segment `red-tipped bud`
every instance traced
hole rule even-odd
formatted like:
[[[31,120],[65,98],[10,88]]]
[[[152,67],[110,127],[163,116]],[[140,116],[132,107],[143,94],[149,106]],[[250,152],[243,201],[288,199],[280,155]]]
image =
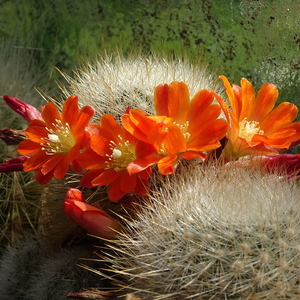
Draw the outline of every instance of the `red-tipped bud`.
[[[85,203],[82,193],[77,189],[70,188],[68,191],[65,198],[63,208],[64,213],[73,221],[93,235],[107,239],[113,239],[116,233],[120,228],[120,224],[108,214],[100,209],[94,206]]]
[[[3,98],[6,102],[9,107],[23,117],[25,120],[29,122],[34,119],[38,119],[42,120],[41,113],[34,107],[24,102],[17,98],[6,95],[4,95]]]
[[[23,170],[23,163],[31,156],[29,155],[24,155],[5,161],[5,162],[0,164],[0,173],[8,172],[21,171]]]

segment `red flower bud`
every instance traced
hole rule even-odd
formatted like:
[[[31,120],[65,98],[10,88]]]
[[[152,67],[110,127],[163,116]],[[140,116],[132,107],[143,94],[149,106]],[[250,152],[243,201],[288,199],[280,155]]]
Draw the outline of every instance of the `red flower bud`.
[[[5,162],[0,164],[0,173],[8,172],[21,171],[23,170],[23,163],[31,156],[29,155],[24,155],[5,161]]]
[[[25,120],[29,122],[34,119],[38,119],[42,120],[41,113],[34,107],[24,102],[17,98],[6,95],[4,95],[3,98],[6,102],[9,107],[23,117]]]
[[[107,239],[113,239],[115,235],[120,228],[121,227],[119,223],[109,215],[107,213],[96,207],[85,203],[82,192],[77,189],[70,188],[68,191],[65,198],[63,208],[64,213],[73,221],[88,231],[90,234]]]

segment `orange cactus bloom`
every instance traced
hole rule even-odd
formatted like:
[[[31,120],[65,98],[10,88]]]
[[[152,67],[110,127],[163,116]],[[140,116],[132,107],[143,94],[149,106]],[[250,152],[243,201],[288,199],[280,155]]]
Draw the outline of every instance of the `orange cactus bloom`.
[[[223,81],[230,104],[230,110],[220,97],[217,97],[223,108],[224,112],[229,124],[229,129],[227,134],[228,142],[224,150],[225,159],[229,160],[233,160],[243,156],[252,154],[257,155],[276,155],[279,151],[283,151],[289,148],[292,143],[300,139],[300,122],[292,123],[297,116],[298,110],[294,104],[286,102],[281,103],[274,109],[278,96],[278,90],[275,85],[268,83],[262,85],[256,95],[252,84],[243,77],[241,81],[241,86],[233,85],[231,86],[228,80],[225,76],[219,76]]]
[[[63,209],[64,213],[74,222],[83,228],[87,230],[90,234],[107,239],[113,239],[118,231],[122,228],[119,223],[109,215],[98,207],[88,204],[85,202],[81,191],[72,188],[68,190],[64,200]]]
[[[41,114],[42,120],[38,119],[31,120],[29,126],[25,131],[26,139],[19,144],[18,153],[31,156],[24,163],[24,171],[30,171],[37,170],[36,179],[40,184],[45,184],[50,181],[52,177],[59,179],[63,179],[70,164],[74,171],[78,172],[82,171],[77,164],[76,159],[88,143],[90,135],[86,129],[89,121],[94,114],[94,109],[89,106],[85,106],[81,109],[78,108],[78,96],[70,96],[63,104],[62,114],[60,114],[57,107],[52,103],[47,103],[41,110]]]
[[[150,117],[137,113],[136,110],[131,110],[128,114],[123,116],[122,120],[124,127],[134,135],[142,131],[147,138],[147,142],[155,145],[161,158],[158,162],[158,168],[160,173],[164,175],[173,173],[180,157],[187,159],[198,157],[204,160],[207,155],[203,152],[218,148],[220,145],[220,141],[225,135],[227,131],[228,125],[226,121],[218,118],[221,112],[221,105],[212,104],[215,97],[215,93],[206,89],[201,90],[190,100],[189,90],[187,85],[183,82],[174,81],[170,84],[164,84],[160,85],[155,88],[155,107],[157,117]],[[156,135],[152,132],[149,136],[146,125],[149,121],[147,118],[154,122],[158,118],[162,118],[163,115],[165,119]],[[165,137],[157,145],[157,140],[156,136],[162,137],[162,133],[165,133]]]
[[[93,128],[94,133],[91,137],[90,142],[90,148],[83,152],[79,161],[81,166],[89,170],[81,179],[81,186],[88,187],[108,185],[107,189],[109,200],[116,202],[126,194],[134,191],[138,195],[147,195],[149,184],[148,179],[152,172],[150,166],[156,163],[158,159],[155,147],[136,138],[128,132],[115,120],[111,114],[106,114],[101,117],[98,128]]]

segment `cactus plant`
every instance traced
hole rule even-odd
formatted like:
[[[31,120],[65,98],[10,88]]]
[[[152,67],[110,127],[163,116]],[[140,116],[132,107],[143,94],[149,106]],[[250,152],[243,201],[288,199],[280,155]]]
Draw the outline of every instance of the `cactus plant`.
[[[128,59],[121,54],[115,53],[110,56],[106,55],[95,61],[87,63],[79,70],[75,70],[73,77],[63,74],[68,84],[61,84],[60,87],[63,93],[63,98],[76,94],[83,105],[92,105],[97,111],[96,119],[99,120],[99,116],[105,113],[109,113],[118,116],[123,114],[128,106],[132,108],[139,108],[149,113],[153,113],[153,90],[158,84],[165,83],[169,83],[175,80],[187,82],[192,96],[201,89],[208,88],[218,92],[222,89],[220,83],[215,83],[217,81],[207,69],[204,60],[199,60],[198,64],[191,65],[188,60],[184,60],[177,58],[165,58],[154,56],[131,55]]]
[[[112,246],[116,254],[108,257],[114,271],[128,280],[125,290],[138,291],[138,295],[143,299],[294,299],[298,299],[300,292],[300,201],[299,188],[295,182],[288,182],[277,176],[267,176],[258,172],[240,169],[226,169],[218,167],[210,167],[202,168],[189,165],[181,167],[180,172],[161,181],[157,180],[150,201],[140,209],[136,218],[127,220],[128,230],[121,234]],[[124,287],[124,282],[115,282]]]

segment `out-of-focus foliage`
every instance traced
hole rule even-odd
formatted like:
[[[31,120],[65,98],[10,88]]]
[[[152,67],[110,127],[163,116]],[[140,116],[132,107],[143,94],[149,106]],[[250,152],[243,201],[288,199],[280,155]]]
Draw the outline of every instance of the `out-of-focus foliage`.
[[[244,76],[259,86],[264,82],[271,81],[291,93],[290,82],[299,80],[300,21],[299,17],[300,7],[299,0],[188,0],[151,0],[100,0],[82,1],[60,0],[15,0],[13,1],[2,1],[0,15],[2,22],[0,31],[3,36],[11,36],[18,31],[19,39],[16,45],[22,47],[35,47],[39,61],[67,70],[72,69],[79,60],[93,57],[104,49],[114,49],[118,46],[122,52],[127,53],[137,48],[145,52],[150,51],[180,55],[184,53],[193,60],[201,55],[212,67],[235,81]]]
[[[40,216],[43,188],[37,184],[34,178],[34,173],[16,172],[0,173],[0,250],[7,245],[13,242],[27,231],[31,232],[36,230]],[[5,38],[0,53],[0,95],[8,95],[16,97],[38,108],[42,105],[42,99],[35,89],[37,87],[47,90],[47,77],[44,69],[40,66],[38,67],[32,52],[29,48],[25,51],[14,47],[14,40],[9,41]],[[28,126],[28,122],[7,106],[1,98],[0,103],[0,128],[24,129]],[[17,156],[18,154],[13,146],[8,146],[0,139],[0,163]]]

